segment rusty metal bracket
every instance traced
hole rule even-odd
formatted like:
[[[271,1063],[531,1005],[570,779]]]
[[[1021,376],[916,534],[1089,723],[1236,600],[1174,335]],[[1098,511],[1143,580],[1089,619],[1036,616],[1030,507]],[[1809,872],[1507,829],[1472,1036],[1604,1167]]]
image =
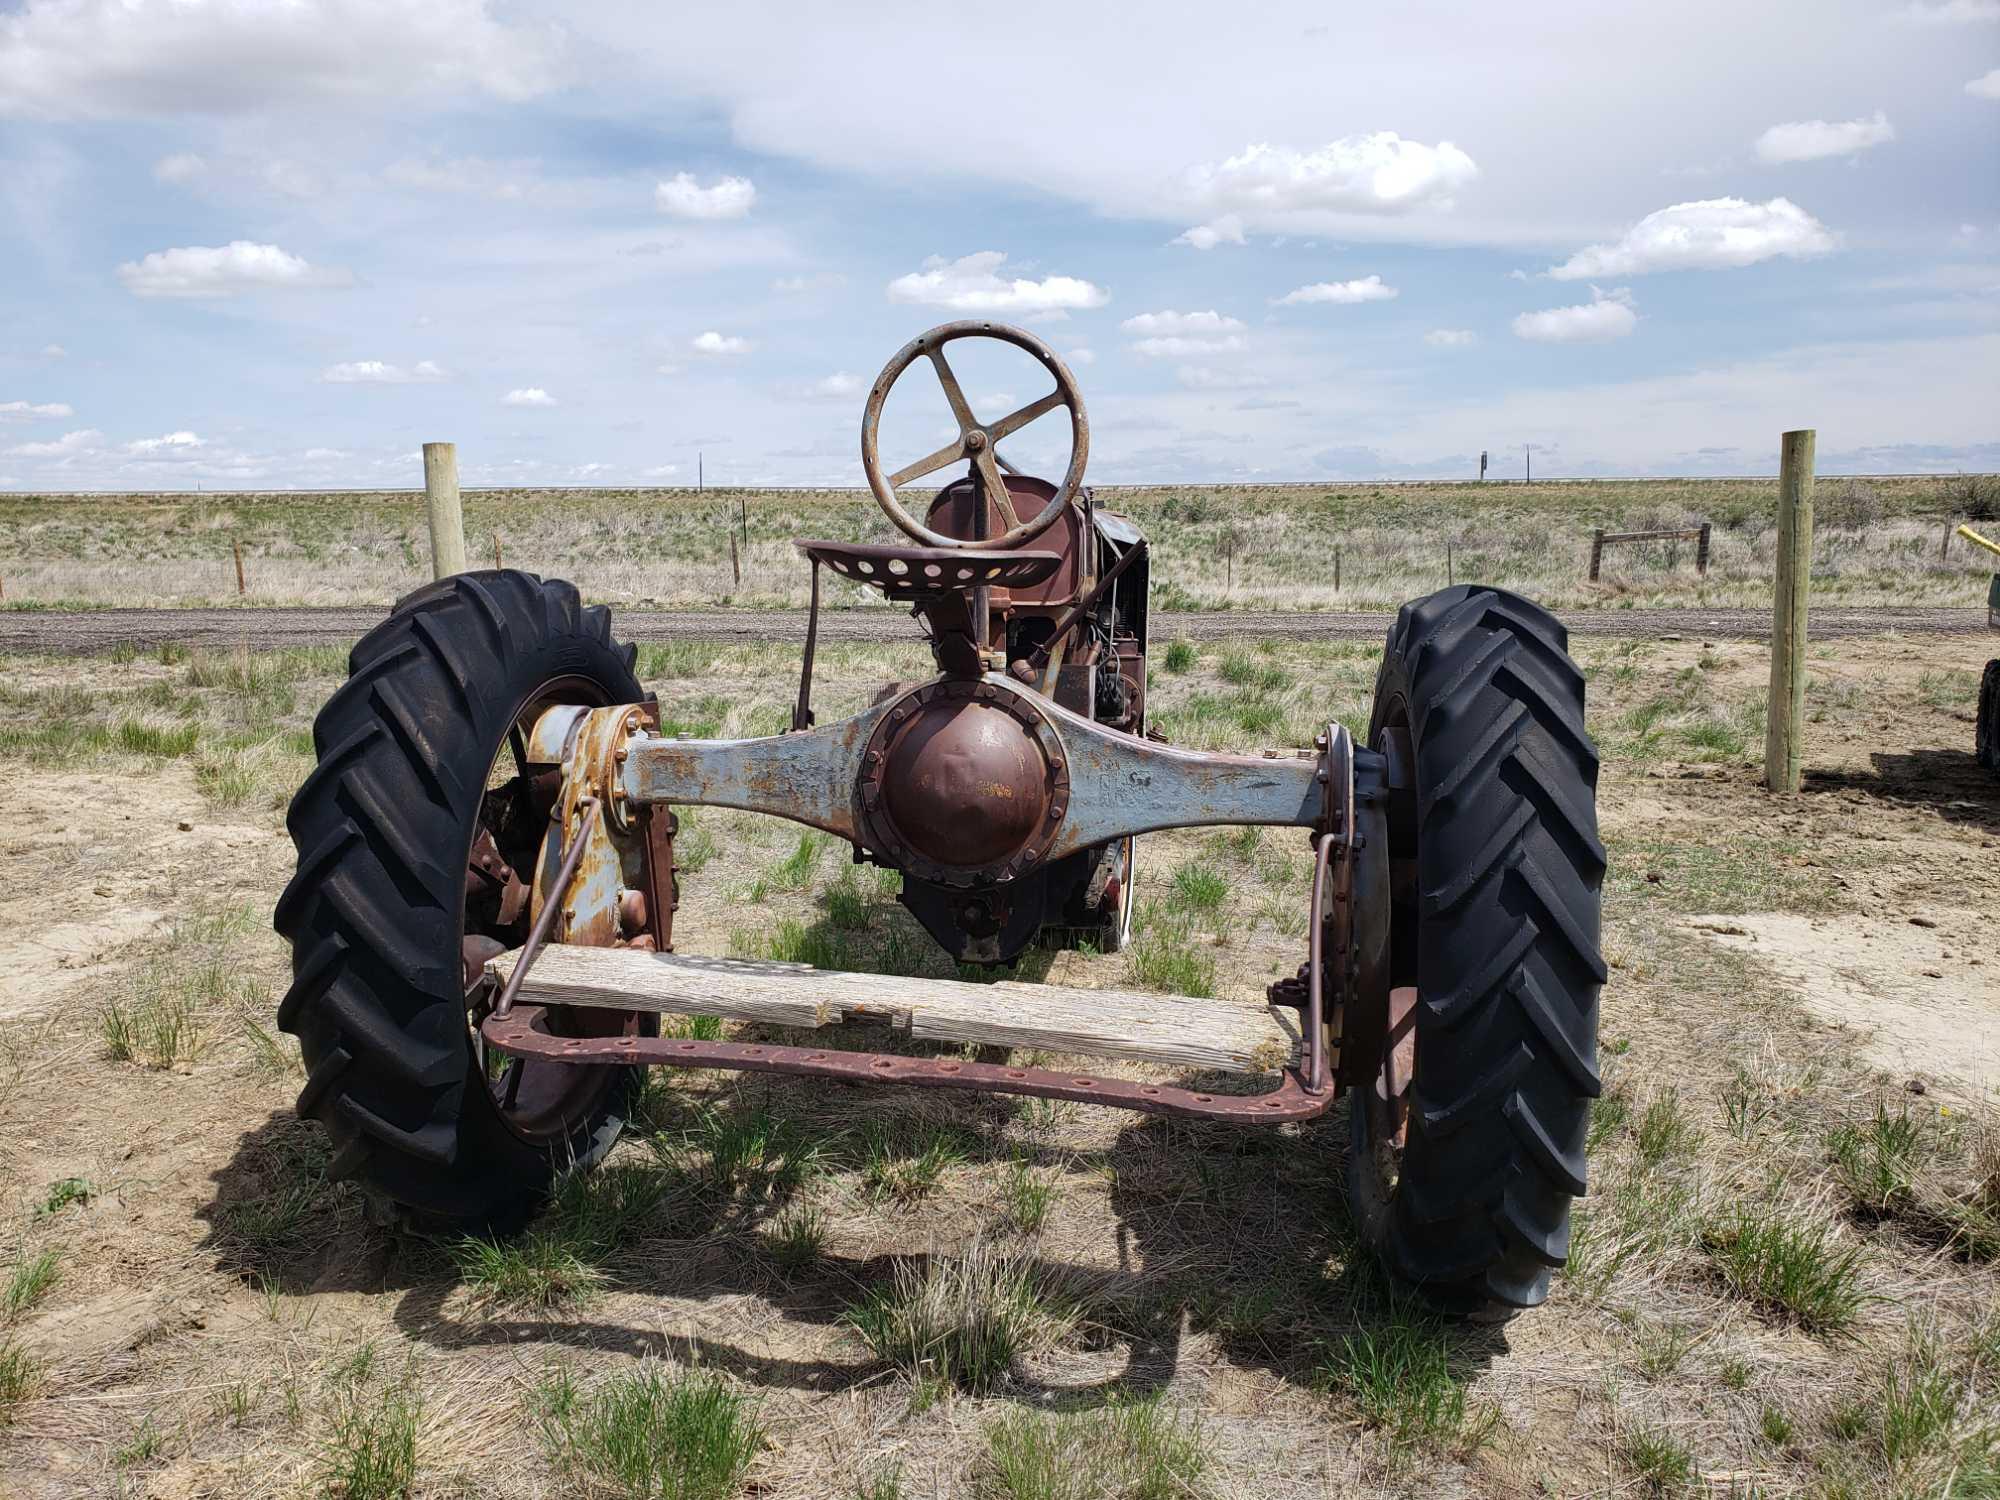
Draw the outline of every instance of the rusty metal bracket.
[[[576,876],[602,808],[601,802],[593,796],[583,796],[576,803],[581,817],[558,871],[532,927],[520,960],[510,974],[495,1003],[493,1017],[503,1017],[512,1011],[520,988],[534,960],[546,945],[557,916],[561,913],[564,899]]]
[[[651,1065],[781,1073],[846,1081],[1041,1097],[1186,1118],[1212,1119],[1235,1124],[1279,1124],[1309,1120],[1325,1113],[1335,1098],[1331,1090],[1312,1091],[1296,1069],[1286,1069],[1278,1086],[1260,1094],[1236,1095],[1085,1074],[966,1061],[958,1058],[926,1058],[831,1049],[639,1036],[565,1037],[551,1033],[543,1008],[524,1004],[504,1016],[497,1010],[481,1027],[486,1046],[507,1055],[580,1065]],[[526,954],[514,973],[526,968]]]

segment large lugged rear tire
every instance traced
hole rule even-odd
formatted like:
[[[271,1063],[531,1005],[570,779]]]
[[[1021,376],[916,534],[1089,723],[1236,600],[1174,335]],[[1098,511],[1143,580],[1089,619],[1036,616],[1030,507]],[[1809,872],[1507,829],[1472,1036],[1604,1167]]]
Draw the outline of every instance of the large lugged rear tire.
[[[318,766],[297,792],[287,818],[300,861],[275,910],[274,926],[293,946],[294,982],[279,1008],[278,1025],[299,1038],[308,1077],[297,1112],[321,1122],[333,1142],[333,1176],[348,1177],[438,1223],[504,1230],[526,1219],[558,1170],[599,1160],[616,1139],[643,1069],[618,1069],[568,1085],[529,1127],[503,1110],[473,1049],[461,952],[471,852],[491,771],[521,716],[542,702],[628,703],[641,699],[633,647],[614,644],[605,607],[584,608],[569,583],[498,570],[457,575],[412,594],[353,648],[349,677],[314,722]]]
[[[1606,973],[1600,950],[1600,894],[1606,859],[1595,826],[1596,751],[1584,728],[1584,677],[1566,653],[1566,630],[1545,610],[1511,593],[1464,585],[1403,607],[1390,634],[1376,689],[1370,743],[1404,756],[1409,787],[1392,795],[1390,851],[1415,854],[1415,880],[1399,880],[1392,908],[1392,984],[1416,986],[1414,1072],[1405,1139],[1391,1184],[1382,1179],[1383,1114],[1356,1090],[1349,1184],[1358,1220],[1390,1271],[1454,1314],[1495,1319],[1540,1303],[1568,1253],[1570,1200],[1585,1191],[1589,1100],[1600,1092],[1596,1055],[1599,992]]]

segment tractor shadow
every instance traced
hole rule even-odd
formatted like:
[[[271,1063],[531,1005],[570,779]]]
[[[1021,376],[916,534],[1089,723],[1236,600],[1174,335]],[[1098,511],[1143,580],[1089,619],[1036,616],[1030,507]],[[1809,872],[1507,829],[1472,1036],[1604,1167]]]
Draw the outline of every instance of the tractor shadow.
[[[1005,1127],[1024,1106],[995,1096],[929,1096],[759,1075],[737,1075],[705,1099],[658,1087],[648,1091],[651,1138],[784,1125],[797,1140],[851,1153],[860,1135],[923,1142],[939,1129],[957,1132],[965,1164],[1001,1170],[1022,1162],[1060,1183],[1043,1234],[1014,1232],[983,1206],[978,1228],[1016,1253],[1035,1284],[1076,1300],[1083,1312],[1067,1351],[1093,1372],[1081,1381],[1036,1379],[1020,1368],[993,1394],[1032,1405],[1072,1408],[1165,1388],[1189,1358],[1272,1374],[1303,1388],[1321,1383],[1324,1362],[1352,1344],[1419,1336],[1442,1343],[1454,1372],[1468,1379],[1508,1347],[1503,1328],[1436,1323],[1389,1286],[1357,1238],[1344,1206],[1345,1107],[1309,1127],[1254,1130],[1204,1122],[1135,1117],[1102,1149],[1065,1146],[1059,1116],[1024,1145]],[[464,1243],[374,1222],[358,1189],[325,1181],[328,1151],[318,1127],[280,1111],[243,1133],[198,1215],[210,1228],[201,1245],[220,1269],[266,1297],[346,1292],[395,1297],[394,1322],[411,1341],[449,1352],[531,1345],[701,1363],[752,1385],[831,1394],[891,1375],[846,1327],[849,1309],[972,1238],[962,1203],[940,1216],[925,1202],[881,1210],[906,1223],[910,1250],[858,1256],[828,1251],[798,1270],[780,1267],[765,1236],[796,1190],[760,1179],[722,1185],[627,1150],[585,1182],[650,1182],[647,1208],[597,1260],[619,1317],[592,1316],[602,1300],[547,1313],[482,1305],[454,1250]],[[1078,1260],[1044,1252],[1063,1216],[1094,1214],[1090,1184],[1104,1183],[1111,1253]],[[741,1320],[761,1333],[734,1340],[695,1328],[717,1304],[748,1301]],[[632,1297],[658,1300],[640,1317],[627,1313]],[[526,1233],[557,1224],[554,1209]]]
[[[1965,824],[1991,832],[2000,832],[2000,777],[1980,767],[1972,750],[1969,731],[1965,750],[1921,749],[1903,753],[1875,752],[1870,756],[1873,774],[1856,771],[1805,769],[1801,789],[1806,794],[1856,792],[1901,808],[1929,810],[1948,821]]]

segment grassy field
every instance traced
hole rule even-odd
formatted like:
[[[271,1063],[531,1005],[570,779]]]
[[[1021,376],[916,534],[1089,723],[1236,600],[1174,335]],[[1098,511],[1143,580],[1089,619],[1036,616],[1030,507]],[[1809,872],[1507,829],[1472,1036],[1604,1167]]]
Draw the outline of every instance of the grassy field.
[[[1773,564],[1775,480],[1543,483],[1100,489],[1101,500],[1136,517],[1155,542],[1155,593],[1162,609],[1381,609],[1444,585],[1448,571],[1526,592],[1552,607],[1767,603]],[[82,496],[0,495],[0,579],[8,606],[238,603],[231,544],[244,548],[249,604],[386,604],[429,577],[421,494],[388,493]],[[471,559],[490,559],[496,534],[506,563],[577,580],[593,598],[670,606],[803,606],[807,572],[789,543],[794,536],[881,537],[889,530],[867,492],[625,490],[469,492],[465,509]],[[1963,477],[1821,481],[1813,590],[1826,603],[1978,604],[1992,569],[1961,542],[1940,555],[1951,523],[2000,515],[2000,480]],[[1660,529],[1714,524],[1713,564],[1706,580],[1695,575],[1693,543],[1634,544],[1609,550],[1600,582],[1586,579],[1591,529]],[[856,607],[881,601],[835,579],[828,601]],[[747,530],[738,584],[730,558],[731,528]]]
[[[1840,640],[1813,654],[1804,792],[1774,800],[1756,786],[1766,656],[1757,646],[1583,642],[1608,850],[1604,1074],[1570,1264],[1548,1305],[1501,1329],[1441,1326],[1382,1283],[1341,1207],[1346,1108],[1310,1127],[1246,1133],[1056,1104],[845,1089],[752,1075],[656,1076],[636,1128],[597,1176],[568,1183],[528,1235],[509,1243],[425,1238],[381,1225],[353,1188],[327,1184],[325,1140],[292,1116],[299,1058],[271,1022],[289,967],[267,915],[293,860],[282,808],[310,764],[309,718],[342,671],[338,651],[0,662],[0,1491],[16,1495],[972,1497],[991,1500],[1339,1495],[1989,1495],[2000,1493],[2000,1076],[1977,1061],[2000,1019],[1991,923],[2000,911],[2000,806],[1970,758],[1972,693],[1986,638]],[[1209,993],[1250,1003],[1303,956],[1308,852],[1298,835],[1184,832],[1141,840],[1139,940],[1118,957],[1035,953],[1023,977]],[[680,946],[896,972],[950,973],[874,871],[856,872],[836,845],[753,816],[701,811],[688,818]],[[1178,742],[1236,748],[1296,742],[1324,717],[1366,718],[1373,648],[1239,642],[1183,648],[1154,670],[1158,720]],[[781,723],[795,663],[789,647],[646,647],[640,673],[695,733],[764,733]],[[821,650],[821,713],[830,718],[925,665],[914,652],[833,645]]]

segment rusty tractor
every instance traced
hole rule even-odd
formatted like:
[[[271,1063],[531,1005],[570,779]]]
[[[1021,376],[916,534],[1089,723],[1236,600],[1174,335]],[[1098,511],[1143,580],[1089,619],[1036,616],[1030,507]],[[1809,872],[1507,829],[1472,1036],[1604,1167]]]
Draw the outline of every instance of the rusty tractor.
[[[309,1076],[297,1106],[330,1134],[334,1172],[434,1223],[503,1231],[526,1221],[559,1173],[592,1167],[618,1138],[649,1067],[719,1069],[1050,1098],[1253,1127],[1300,1127],[1347,1097],[1349,1210],[1389,1271],[1452,1313],[1492,1319],[1540,1303],[1567,1253],[1570,1201],[1584,1190],[1588,1102],[1596,1094],[1602,850],[1595,827],[1596,757],[1563,627],[1530,601],[1495,589],[1459,585],[1404,606],[1388,636],[1365,743],[1331,720],[1309,747],[1251,755],[1200,752],[1167,744],[1148,727],[1148,542],[1084,484],[1090,427],[1072,372],[1035,336],[992,322],[956,322],[927,331],[891,358],[867,396],[860,449],[868,486],[907,544],[804,541],[813,605],[790,732],[745,740],[687,738],[634,676],[635,653],[569,583],[501,569],[450,576],[407,597],[353,648],[349,678],[316,719],[317,764],[288,813],[299,864],[274,913],[295,957],[279,1024],[299,1037]],[[822,829],[901,877],[901,904],[960,963],[1004,966],[1039,939],[1119,949],[1132,931],[1138,836],[1170,828],[1247,824],[1300,830],[1313,855],[1304,962],[1269,987],[1266,1005],[1051,985],[925,980],[675,952],[677,806],[747,809]],[[816,723],[811,701],[822,569],[878,590],[922,622],[937,670],[839,723]],[[946,354],[962,339],[999,339],[1032,357],[1054,389],[990,424],[974,414]],[[877,449],[889,389],[922,364],[941,382],[958,434],[933,453],[890,471]],[[998,447],[1031,421],[1065,414],[1071,455],[1057,483],[1018,472]],[[1137,1060],[1180,1069],[1171,1083],[1010,1062],[1008,1048]],[[903,1037],[893,1052],[812,1043],[839,1023],[892,1025]],[[907,485],[963,462],[917,515],[903,504]],[[731,1039],[706,1040],[661,1015],[741,1022]]]

